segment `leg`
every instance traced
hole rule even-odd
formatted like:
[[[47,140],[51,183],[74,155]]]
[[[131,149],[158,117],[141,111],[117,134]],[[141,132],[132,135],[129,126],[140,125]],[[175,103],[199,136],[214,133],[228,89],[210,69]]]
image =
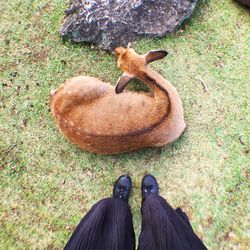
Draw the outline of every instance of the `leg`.
[[[82,102],[88,103],[101,96],[105,94],[111,87],[111,86],[97,79],[92,77],[82,76],[78,76],[68,80],[57,89],[56,90],[52,90],[50,95],[52,110],[55,108],[59,111],[62,112],[73,106],[75,106]]]
[[[135,250],[135,239],[132,220],[132,216],[130,208],[126,201],[128,197],[124,197],[124,192],[122,193],[123,197],[121,196],[119,192],[114,193],[112,198],[107,198],[97,202],[85,216],[76,228],[66,245],[65,249],[79,250],[82,249],[107,249],[109,250],[128,249]]]
[[[72,110],[72,107],[75,107],[81,103],[88,103],[101,96],[105,94],[112,87],[104,83],[93,77],[79,76],[80,77],[75,77],[68,80],[57,89],[51,91],[50,99],[50,103],[51,111],[54,117],[58,119],[64,118],[64,114]]]
[[[76,228],[68,242],[65,247],[65,249],[123,249],[135,249],[134,242],[134,233],[132,221],[132,216],[129,205],[124,202],[118,199],[112,198],[108,198],[102,200],[95,204],[82,220]]]
[[[190,223],[189,219],[186,213],[182,211],[182,210],[179,206],[175,211],[181,216],[185,223],[189,225],[190,227],[191,229],[192,227]]]
[[[163,198],[158,195],[158,191],[150,193],[150,188],[148,189],[142,186],[142,191],[146,189],[148,194],[144,195],[141,212],[142,212],[142,230],[139,239],[139,249],[169,249],[173,250],[186,249],[206,249],[205,245],[201,241],[194,232],[189,222],[187,215],[181,211],[181,209],[174,210]],[[156,182],[155,189],[158,189],[158,186]],[[152,184],[147,187],[155,187]]]

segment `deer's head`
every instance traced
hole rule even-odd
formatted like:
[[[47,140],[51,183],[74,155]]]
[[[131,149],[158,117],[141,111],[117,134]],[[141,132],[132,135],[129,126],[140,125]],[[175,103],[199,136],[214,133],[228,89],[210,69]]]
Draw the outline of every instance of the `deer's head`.
[[[123,71],[123,74],[119,79],[117,83],[116,88],[115,90],[117,94],[121,93],[132,79],[137,77],[139,74],[139,72],[145,71],[148,63],[164,58],[168,53],[168,52],[161,50],[159,50],[151,51],[143,55],[140,55],[136,53],[134,49],[130,48],[127,48],[119,47],[115,49],[115,52],[117,56],[117,64],[119,68]]]

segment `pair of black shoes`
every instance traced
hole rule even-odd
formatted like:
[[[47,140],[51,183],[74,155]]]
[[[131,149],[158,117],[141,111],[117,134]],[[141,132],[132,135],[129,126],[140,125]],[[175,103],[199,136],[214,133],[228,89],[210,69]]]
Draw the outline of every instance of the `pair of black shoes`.
[[[114,185],[113,192],[113,198],[121,199],[127,203],[129,198],[130,193],[132,186],[132,182],[130,176],[126,175],[121,175],[116,181]],[[141,186],[142,198],[143,201],[151,194],[153,193],[157,195],[159,194],[159,191],[158,184],[154,176],[150,175],[145,175],[142,180]]]

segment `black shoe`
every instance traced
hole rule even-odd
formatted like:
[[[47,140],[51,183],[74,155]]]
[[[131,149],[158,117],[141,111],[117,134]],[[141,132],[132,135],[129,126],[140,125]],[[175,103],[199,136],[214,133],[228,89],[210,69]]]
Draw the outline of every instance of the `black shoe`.
[[[132,186],[132,182],[130,176],[126,175],[121,175],[116,181],[114,185],[113,192],[113,198],[114,198],[120,199],[128,203],[128,201],[130,193]]]
[[[144,201],[148,195],[153,194],[159,195],[159,191],[158,184],[155,177],[151,175],[145,175],[142,180],[141,188],[142,194],[142,200]]]

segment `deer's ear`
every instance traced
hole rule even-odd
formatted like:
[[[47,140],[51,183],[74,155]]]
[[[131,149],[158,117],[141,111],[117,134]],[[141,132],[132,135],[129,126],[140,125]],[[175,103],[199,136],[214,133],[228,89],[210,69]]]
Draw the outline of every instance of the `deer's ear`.
[[[126,49],[122,47],[118,47],[115,49],[115,53],[118,57],[119,56],[125,53]]]
[[[147,64],[157,60],[163,59],[166,55],[167,57],[168,52],[163,50],[154,50],[156,51],[151,51],[146,54],[145,55],[145,59]]]
[[[130,81],[133,79],[133,76],[129,75],[125,73],[123,73],[123,75],[118,79],[115,89],[116,94],[118,94],[122,92]]]

